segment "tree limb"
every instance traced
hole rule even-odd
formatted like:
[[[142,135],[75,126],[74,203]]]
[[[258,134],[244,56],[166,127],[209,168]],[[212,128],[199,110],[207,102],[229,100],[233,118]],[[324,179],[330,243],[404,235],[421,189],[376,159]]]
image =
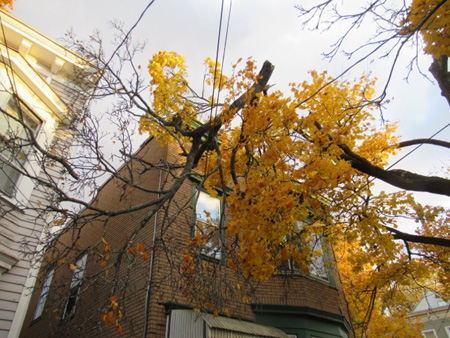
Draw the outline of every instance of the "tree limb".
[[[404,141],[397,144],[398,148],[403,148],[409,146],[423,144],[428,144],[440,146],[447,148],[450,148],[450,142],[442,141],[443,140],[427,139],[414,139],[412,140]]]
[[[435,245],[439,246],[450,247],[450,239],[441,238],[435,237],[424,236],[411,234],[403,232],[391,227],[385,226],[385,227],[389,232],[393,233],[393,238],[396,239],[402,240],[406,242],[410,242],[424,244]]]
[[[201,142],[201,146],[196,156],[194,163],[197,164],[203,154],[208,148],[216,137],[217,133],[223,124],[222,120],[222,116],[230,111],[236,111],[244,108],[246,104],[256,98],[258,94],[264,91],[275,67],[269,61],[265,61],[254,84],[244,93],[231,104],[228,110],[219,114],[211,121],[205,123],[191,132],[195,135],[200,136],[206,135],[206,140]]]
[[[426,192],[449,196],[450,196],[450,180],[434,176],[426,176],[417,174],[403,170],[386,170],[371,164],[369,161],[350,150],[348,146],[343,144],[338,146],[344,153],[342,156],[343,159],[351,163],[352,167],[366,174],[381,180],[396,187],[408,190]]]

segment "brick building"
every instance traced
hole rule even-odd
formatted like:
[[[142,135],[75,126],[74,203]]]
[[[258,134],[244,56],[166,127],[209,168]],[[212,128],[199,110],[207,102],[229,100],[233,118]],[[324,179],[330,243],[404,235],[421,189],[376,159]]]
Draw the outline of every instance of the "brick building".
[[[117,175],[104,184],[89,208],[83,211],[70,229],[54,241],[40,272],[41,287],[35,289],[20,337],[107,337],[118,336],[118,324],[123,331],[121,337],[307,337],[324,338],[353,336],[347,307],[331,250],[324,250],[328,264],[318,261],[310,270],[310,275],[302,275],[288,261],[278,275],[265,282],[252,282],[239,275],[226,264],[224,246],[213,236],[200,252],[195,274],[186,276],[184,259],[187,248],[187,239],[194,235],[204,209],[209,209],[212,219],[220,208],[205,192],[200,193],[195,179],[186,179],[171,201],[153,214],[148,202],[158,200],[158,192],[169,188],[178,164],[182,158],[177,147],[173,145],[162,146],[150,137],[132,159],[123,165]],[[120,177],[133,177],[134,187],[124,185]],[[98,214],[91,218],[95,208],[114,211],[108,214]],[[117,264],[118,248],[129,248]],[[119,211],[132,206],[142,206],[126,213]],[[137,227],[143,228],[135,237],[129,237]],[[200,306],[205,311],[199,312],[191,310]]]

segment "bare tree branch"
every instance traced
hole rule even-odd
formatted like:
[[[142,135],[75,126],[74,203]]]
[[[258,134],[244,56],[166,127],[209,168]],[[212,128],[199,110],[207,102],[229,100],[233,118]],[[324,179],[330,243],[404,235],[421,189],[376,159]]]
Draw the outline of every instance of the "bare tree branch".
[[[413,139],[415,140],[410,140],[401,142],[397,144],[398,148],[402,148],[415,145],[425,144],[429,144],[443,147],[448,148],[450,148],[450,142],[442,141],[443,140],[427,139]]]
[[[352,167],[366,174],[379,179],[396,187],[408,190],[426,192],[449,196],[450,196],[450,180],[433,176],[426,176],[417,174],[402,170],[385,170],[372,164],[368,161],[355,153],[346,145],[340,145],[339,147],[344,151],[342,158],[350,162]]]
[[[388,231],[394,234],[394,239],[402,240],[406,242],[440,246],[445,247],[450,247],[450,239],[441,238],[435,237],[424,236],[411,234],[400,231],[397,229],[388,226],[384,226]]]

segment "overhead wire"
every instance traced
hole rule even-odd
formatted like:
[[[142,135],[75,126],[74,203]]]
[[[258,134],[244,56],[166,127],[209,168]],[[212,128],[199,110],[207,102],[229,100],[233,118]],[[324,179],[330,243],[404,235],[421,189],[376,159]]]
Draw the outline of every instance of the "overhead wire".
[[[218,106],[213,103],[218,103],[220,96],[220,90],[222,79],[223,68],[225,60],[226,51],[229,31],[231,14],[232,4],[232,0],[230,2],[227,21],[226,26],[225,36],[222,54],[222,58],[221,60],[220,67],[218,70],[219,57],[221,39],[222,31],[222,27],[224,11],[224,0],[222,0],[221,5],[219,24],[218,35],[216,47],[215,60],[215,64],[213,82],[212,95],[212,99],[209,119],[212,120],[212,113],[215,105],[215,109],[214,118],[217,114],[217,110]],[[215,91],[217,80],[218,82],[217,98],[215,98]],[[219,69],[220,73],[219,79],[217,75]]]
[[[217,97],[216,102],[219,102],[222,82],[223,67],[224,67],[226,53],[228,37],[229,30],[232,6],[232,0],[230,0],[230,4],[228,13],[227,24],[225,33],[225,37],[223,50],[221,64],[219,81]],[[215,116],[217,115],[218,105],[216,105],[215,110]]]
[[[423,143],[418,145],[413,149],[399,159],[387,168],[387,170],[391,169],[393,167],[401,161],[410,155],[422,146],[423,146]],[[443,127],[427,139],[429,140],[433,139],[436,136],[450,126],[450,123],[449,123]]]
[[[217,76],[217,72],[218,68],[217,64],[219,56],[220,45],[222,26],[223,17],[224,5],[224,0],[222,0],[221,3],[220,15],[219,22],[218,34],[216,46],[215,59],[215,64],[213,80],[212,97],[210,105],[211,105],[209,117],[210,122],[212,119],[212,114],[214,105],[215,91]]]
[[[223,67],[225,59],[228,37],[229,30],[232,5],[232,0],[230,0],[230,4],[228,12],[224,44],[222,54],[222,61],[219,69],[218,64],[220,50],[222,31],[222,27],[224,11],[224,7],[225,1],[223,0],[221,2],[220,16],[217,41],[215,55],[215,64],[214,69],[213,84],[210,107],[209,116],[209,121],[212,121],[213,117],[213,109],[214,111],[214,119],[217,115],[218,108],[218,104],[220,97],[220,91],[222,80]],[[216,95],[215,90],[217,81],[218,81],[217,98],[214,96]],[[206,167],[208,164],[208,154],[206,154]],[[220,73],[219,79],[217,78],[218,69]]]

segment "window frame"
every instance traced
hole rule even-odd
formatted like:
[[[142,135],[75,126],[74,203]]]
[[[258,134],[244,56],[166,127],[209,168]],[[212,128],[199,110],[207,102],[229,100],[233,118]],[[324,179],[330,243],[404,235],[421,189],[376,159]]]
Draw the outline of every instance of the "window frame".
[[[308,243],[315,242],[311,250],[311,261],[308,266],[308,273],[306,274],[301,273],[299,268],[296,263],[292,257],[288,259],[283,261],[282,265],[279,266],[277,275],[287,275],[306,276],[317,279],[324,282],[332,283],[332,278],[330,274],[330,270],[327,264],[330,260],[327,250],[324,250],[324,244],[322,236],[314,233],[314,238]],[[323,275],[317,274],[312,272],[317,270],[317,268],[311,269],[316,266],[315,260],[321,259],[321,265],[320,269],[323,271]],[[318,245],[321,252],[321,256],[319,257],[313,255],[317,245]],[[298,226],[300,230],[305,222],[301,221],[296,221],[296,225]],[[298,244],[300,250],[302,247],[301,239],[300,238]]]
[[[424,338],[429,338],[425,335],[428,333],[432,333],[434,336],[434,338],[438,338],[437,334],[435,329],[425,329],[427,330],[422,330],[422,334]]]
[[[33,130],[33,138],[38,139],[41,131],[44,125],[44,120],[33,111],[19,96],[10,93],[2,95],[0,102],[1,109],[5,111],[0,113],[4,116],[6,137],[9,129],[8,123],[13,122],[11,123],[17,124],[16,130],[18,131],[17,136],[20,142],[22,142],[20,134],[25,134],[27,138],[29,130],[26,130],[28,127]],[[6,155],[0,153],[0,164],[2,167],[6,166],[9,172],[7,172],[0,168],[4,175],[5,180],[11,182],[4,186],[0,186],[0,193],[10,199],[15,198],[17,193],[20,189],[21,183],[24,176],[21,172],[31,170],[30,160],[31,150],[31,146],[27,139],[23,139],[23,145],[19,146],[25,150],[22,152],[23,158],[15,159],[18,154],[7,154],[10,152],[6,150]],[[8,117],[8,111],[5,107],[15,105],[17,109],[12,109],[13,112],[17,114],[17,118],[21,120],[21,122],[15,121],[13,117]],[[30,127],[25,120],[25,116],[31,121],[33,121],[37,124],[35,128]],[[8,173],[13,176],[8,177]],[[25,127],[21,124],[28,125]]]
[[[62,321],[67,321],[73,318],[75,314],[83,280],[86,270],[88,254],[87,252],[82,254],[77,258],[73,272],[70,285],[69,291],[69,295],[64,305],[62,317]]]
[[[36,141],[43,149],[49,149],[53,143],[59,124],[68,121],[70,109],[42,78],[31,68],[20,55],[13,53],[8,55],[9,58],[8,62],[0,62],[0,106],[4,106],[10,96],[15,96],[31,110],[33,114],[39,118],[42,122]],[[28,205],[33,191],[36,186],[36,181],[32,178],[38,176],[42,170],[39,160],[39,156],[36,152],[32,151],[26,164],[23,168],[25,172],[33,173],[33,177],[25,175],[21,175],[16,185],[17,186],[16,193],[11,197],[0,190],[0,199],[19,210]],[[0,50],[6,47],[0,46]]]
[[[34,321],[38,319],[42,316],[48,296],[55,271],[55,267],[52,267],[47,273],[45,276],[44,282],[42,285],[41,292],[39,296],[38,300],[36,304],[35,311],[33,315],[32,321]]]
[[[191,237],[194,238],[198,232],[202,228],[198,226],[199,223],[208,224],[208,219],[206,222],[198,217],[197,209],[198,203],[202,195],[207,196],[212,199],[216,199],[219,203],[218,207],[219,207],[218,213],[219,219],[216,227],[217,231],[219,245],[217,247],[213,246],[213,252],[205,252],[206,244],[205,246],[199,245],[199,253],[202,258],[213,261],[222,261],[225,255],[225,234],[224,221],[225,223],[223,200],[219,197],[222,195],[218,192],[218,196],[214,197],[209,194],[200,185],[194,184],[193,187],[193,220],[191,230]]]

